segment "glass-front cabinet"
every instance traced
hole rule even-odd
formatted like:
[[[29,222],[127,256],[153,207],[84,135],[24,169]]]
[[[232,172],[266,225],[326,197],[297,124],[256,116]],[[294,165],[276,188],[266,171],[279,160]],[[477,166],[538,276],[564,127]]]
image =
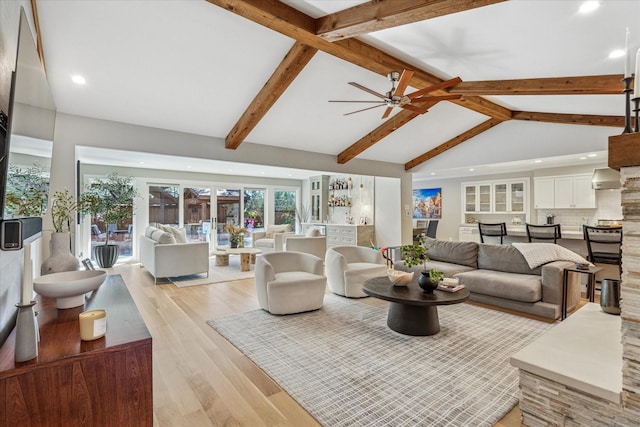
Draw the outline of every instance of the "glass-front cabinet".
[[[463,204],[465,213],[518,213],[516,214],[526,213],[527,205],[526,201],[527,199],[528,179],[524,178],[511,180],[472,182],[462,183]]]
[[[502,182],[493,184],[494,191],[493,212],[500,213],[500,212],[509,213],[524,213],[525,207],[524,199],[525,187],[524,182]]]
[[[491,212],[491,184],[465,184],[463,193],[465,196],[465,212],[471,213],[474,212]]]

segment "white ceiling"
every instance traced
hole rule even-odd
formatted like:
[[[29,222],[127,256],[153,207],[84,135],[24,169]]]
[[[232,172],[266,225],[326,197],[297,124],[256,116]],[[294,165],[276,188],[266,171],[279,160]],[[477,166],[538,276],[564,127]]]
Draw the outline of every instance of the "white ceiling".
[[[48,77],[59,112],[224,138],[294,43],[289,38],[202,0],[174,1],[93,1],[37,0]],[[624,72],[624,58],[608,59],[611,50],[624,48],[626,27],[631,31],[630,52],[640,48],[640,1],[601,1],[599,10],[587,15],[577,13],[582,1],[513,0],[476,9],[372,33],[360,39],[443,79],[459,76],[464,81],[615,74]],[[380,92],[387,92],[390,82],[384,77],[319,51],[248,137],[248,142],[336,155],[381,124],[381,108],[343,117],[344,113],[368,106],[364,104],[335,104],[327,100],[354,99],[371,100],[370,96],[346,83],[352,80]],[[413,169],[414,179],[467,175],[483,170],[531,169],[532,160],[544,159],[543,165],[578,164],[578,157],[594,152],[604,161],[608,136],[622,133],[616,128],[538,123],[512,120],[501,124]],[[405,163],[489,118],[449,102],[442,102],[357,156],[361,159]],[[624,96],[620,95],[504,96],[489,99],[514,110],[563,113],[624,115]],[[362,3],[358,1],[325,1],[285,0],[287,4],[315,18]],[[73,74],[83,74],[88,84],[79,87],[70,81]],[[83,161],[92,161],[88,150]],[[172,165],[184,166],[172,157]]]

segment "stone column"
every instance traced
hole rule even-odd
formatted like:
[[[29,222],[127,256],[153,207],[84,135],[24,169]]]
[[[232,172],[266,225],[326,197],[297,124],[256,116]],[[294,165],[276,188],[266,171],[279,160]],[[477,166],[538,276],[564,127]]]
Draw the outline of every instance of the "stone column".
[[[622,402],[623,410],[628,414],[632,414],[636,420],[640,420],[640,133],[631,133],[609,138],[609,167],[620,170],[621,174],[621,182],[623,186],[621,197],[623,213],[622,277],[621,290],[622,305],[621,318],[622,322],[621,329],[623,349],[623,385]]]

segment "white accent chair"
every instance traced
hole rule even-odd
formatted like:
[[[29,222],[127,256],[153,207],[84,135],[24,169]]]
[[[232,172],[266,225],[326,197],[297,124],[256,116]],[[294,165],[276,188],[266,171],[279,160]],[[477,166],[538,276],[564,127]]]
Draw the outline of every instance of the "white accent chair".
[[[387,272],[387,266],[385,261],[380,252],[368,247],[356,246],[336,246],[327,249],[325,260],[325,266],[329,290],[334,293],[340,295],[353,298],[359,298],[368,296],[362,290],[363,282],[374,277],[386,276]]]
[[[321,259],[310,254],[294,252],[276,252],[263,255],[257,259],[255,267],[255,284],[259,303],[261,308],[273,314],[291,314],[320,309],[323,303],[327,279],[323,274],[323,263]]]
[[[324,261],[326,250],[326,236],[317,236],[311,237],[304,235],[285,235],[284,250],[288,252],[299,252],[311,254],[319,258]]]
[[[284,250],[284,242],[285,236],[291,235],[295,234],[291,230],[290,225],[287,224],[281,225],[268,226],[265,231],[261,232],[257,231],[252,233],[253,247],[262,251],[262,253],[281,252]]]

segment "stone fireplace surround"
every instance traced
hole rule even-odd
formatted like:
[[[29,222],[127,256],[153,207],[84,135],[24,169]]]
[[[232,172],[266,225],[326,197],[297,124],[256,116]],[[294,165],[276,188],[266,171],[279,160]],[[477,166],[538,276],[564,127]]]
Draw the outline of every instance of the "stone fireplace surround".
[[[614,339],[620,339],[622,347],[621,356],[617,345],[599,336],[584,323],[582,331],[577,331],[591,336],[593,351],[601,358],[611,358],[615,360],[602,360],[590,367],[595,377],[598,370],[617,369],[621,366],[622,386],[618,393],[604,393],[605,387],[590,389],[582,383],[540,370],[525,368],[520,370],[520,407],[524,426],[636,426],[640,425],[640,133],[631,133],[609,138],[609,167],[620,170],[623,188],[621,200],[624,220],[623,231],[621,292],[622,304],[619,333],[615,322]],[[587,316],[602,315],[590,304],[571,316],[576,316],[575,321],[582,320]],[[568,362],[581,363],[580,356],[574,353],[575,360]],[[572,354],[572,349],[565,348],[566,354]],[[600,317],[611,325],[610,319]],[[616,375],[620,371],[608,373]],[[566,325],[560,324],[558,330]],[[565,346],[572,346],[568,341]]]

